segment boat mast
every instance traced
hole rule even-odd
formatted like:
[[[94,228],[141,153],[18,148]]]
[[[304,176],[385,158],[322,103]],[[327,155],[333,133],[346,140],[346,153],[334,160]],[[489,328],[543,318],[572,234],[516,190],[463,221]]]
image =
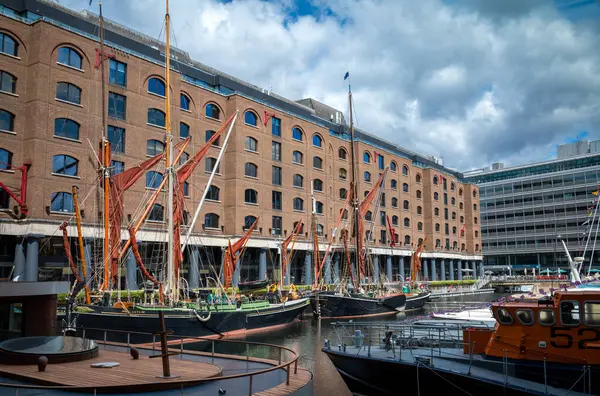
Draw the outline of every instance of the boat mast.
[[[353,118],[351,86],[349,82],[349,94],[348,92],[349,106],[351,143],[351,188],[353,201],[352,204],[354,211],[354,222],[353,227],[355,231],[355,258],[357,273],[359,278],[357,283],[360,284],[359,263],[359,256],[360,252],[358,250],[359,238],[363,236],[358,235],[359,226],[358,209],[358,190],[356,180],[356,171],[355,148],[355,140]],[[353,264],[349,263],[347,264],[351,265]]]
[[[168,243],[167,250],[168,254],[167,271],[168,275],[167,290],[171,298],[171,302],[178,300],[178,295],[177,280],[173,278],[175,277],[173,241],[174,237],[173,232],[173,205],[174,183],[174,168],[171,161],[172,145],[173,146],[171,128],[170,99],[170,28],[169,1],[166,0],[165,26],[166,36],[165,56],[166,60],[165,70],[166,90],[165,95],[166,117],[166,150],[165,155],[166,171],[168,179],[168,207],[167,211],[168,221]]]
[[[110,289],[110,278],[116,274],[110,274],[109,267],[110,269],[111,255],[109,241],[109,235],[110,231],[109,224],[109,207],[110,185],[110,144],[108,140],[106,121],[105,81],[104,52],[103,25],[102,4],[102,0],[99,0],[99,28],[100,46],[99,63],[101,71],[101,88],[102,132],[102,148],[101,152],[104,178],[103,182],[104,194],[104,207],[103,216],[104,234],[103,249],[104,267],[103,290]]]
[[[77,186],[72,186],[72,193],[75,212],[77,229],[78,235],[78,242],[79,248],[80,258],[82,269],[83,280],[85,284],[85,303],[89,305],[91,301],[89,288],[87,280],[87,272],[85,254],[82,232],[81,221],[81,216],[78,202],[77,193],[78,189]]]

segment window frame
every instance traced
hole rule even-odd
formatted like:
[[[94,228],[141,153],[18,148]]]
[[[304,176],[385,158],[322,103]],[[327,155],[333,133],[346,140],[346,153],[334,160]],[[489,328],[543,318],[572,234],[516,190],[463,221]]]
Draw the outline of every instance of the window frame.
[[[73,214],[75,209],[74,208],[74,204],[73,197],[72,193],[71,193],[64,191],[56,191],[51,193],[50,209],[50,213],[53,214]],[[63,194],[63,205],[64,203],[64,196],[69,196],[71,200],[71,205],[72,207],[70,211],[64,210],[56,210],[52,209],[52,205],[55,198],[55,197],[52,196],[55,194]]]
[[[219,121],[221,120],[220,115],[221,117],[221,110],[216,104],[212,103],[207,103],[205,106],[205,118],[207,118],[213,120]],[[211,109],[210,113],[212,114],[208,116],[208,109]],[[214,114],[215,116],[215,111],[217,116],[218,117],[213,117]]]
[[[596,304],[600,305],[600,300],[585,300],[583,304],[583,319],[584,317],[583,323],[588,326],[593,327],[600,327],[600,320],[597,321],[597,324],[593,324],[588,322],[587,317],[587,307],[586,309],[587,304]]]
[[[14,128],[15,124],[15,120],[16,116],[11,112],[5,109],[1,108],[0,109],[0,121],[1,119],[2,121],[5,114],[8,118],[8,128],[10,129],[5,129],[1,127],[0,126],[0,131],[3,132],[12,133],[10,134],[15,134]]]
[[[166,129],[166,113],[161,110],[157,108],[148,108],[147,111],[147,125],[160,128],[162,129]],[[163,124],[162,125],[158,123],[152,122],[151,121],[151,117],[155,118],[156,114],[158,114],[162,115],[162,120]]]
[[[538,312],[537,319],[538,323],[543,326],[554,326],[556,323],[556,311],[552,309],[540,309]],[[551,312],[553,320],[552,323],[543,323],[540,317],[542,312]]]
[[[535,323],[536,319],[536,316],[531,308],[526,308],[520,309],[522,308],[515,310],[515,315],[520,323],[524,326],[531,326]],[[523,321],[521,317],[519,315],[520,312],[529,312],[531,315],[531,322],[527,323]]]
[[[204,218],[203,227],[204,229],[215,230],[220,230],[219,225],[220,227],[220,217],[217,213],[211,212],[205,214]],[[207,225],[207,221],[208,219],[212,219],[210,220],[216,219],[217,224],[215,228],[211,223],[211,225]]]
[[[121,120],[126,120],[127,110],[127,96],[112,92],[109,91],[108,98],[107,116],[114,119]],[[120,102],[124,105],[122,111],[119,111],[117,106]],[[111,114],[111,108],[110,104],[112,100],[115,110]]]
[[[560,321],[561,325],[571,327],[576,327],[580,325],[582,321],[582,308],[580,303],[576,300],[562,300],[560,303],[559,307]],[[576,324],[568,324],[564,323],[563,318],[563,308],[562,304],[568,302],[572,302],[576,303],[578,308],[579,318]]]
[[[147,93],[163,98],[167,97],[166,96],[166,84],[161,78],[154,76],[153,76],[148,79],[147,86]],[[160,83],[158,86],[161,87],[162,85],[162,89],[164,93],[158,93],[151,90],[151,83],[155,82],[156,81]]]
[[[70,155],[66,154],[57,154],[52,156],[52,175],[56,176],[65,177],[76,178],[80,178],[79,174],[79,163],[80,161],[76,158]],[[71,174],[58,172],[61,168],[57,169],[55,163],[56,159],[62,159],[63,163],[62,162],[62,169],[66,171],[70,167],[74,166],[75,171],[74,174]],[[74,160],[74,163],[67,165],[67,158]]]
[[[503,325],[511,325],[514,323],[514,319],[510,311],[504,307],[501,307],[494,312],[494,316],[499,323]],[[507,317],[511,320],[509,321],[501,321],[499,313],[500,311],[507,312]]]
[[[258,140],[250,136],[245,136],[244,141],[244,151],[250,152],[253,153],[258,153]],[[254,148],[252,148],[252,145],[254,145]]]
[[[65,81],[60,81],[56,83],[55,100],[65,103],[82,107],[81,103],[82,95],[82,89],[76,85]],[[59,88],[64,85],[66,85],[66,99],[59,97]],[[71,100],[71,95],[76,91],[78,96],[78,101]]]
[[[244,123],[246,126],[250,126],[256,128],[258,128],[258,122],[259,118],[257,114],[254,111],[250,110],[246,110],[244,113]],[[248,115],[252,115],[254,118],[254,123],[248,122]]]
[[[117,86],[127,88],[127,63],[122,62],[111,58],[109,61],[109,84],[115,85]],[[122,77],[123,83],[120,83],[118,77],[121,72],[123,79]],[[119,71],[119,66],[123,65],[123,71]],[[113,71],[114,70],[115,77],[113,81]],[[115,64],[115,68],[113,70],[112,65]]]
[[[12,36],[5,32],[0,32],[0,53],[16,58],[20,59],[18,55],[19,46],[19,42]],[[5,40],[8,39],[12,41],[13,43],[14,49],[14,53],[12,54],[8,52],[5,51]]]
[[[54,128],[53,137],[64,139],[72,141],[81,142],[80,137],[80,131],[81,125],[77,122],[76,121],[69,118],[63,117],[59,117],[54,119]],[[66,125],[74,124],[77,128],[77,136],[78,137],[74,138],[67,136],[57,135],[56,130],[57,132],[56,123],[60,120],[64,120],[63,128],[60,129],[63,130],[69,130],[64,128],[65,124]]]
[[[191,98],[186,94],[182,92],[180,92],[180,108],[182,111],[191,112],[190,108]],[[186,107],[182,106],[183,103],[185,98],[185,103],[187,103],[187,105]]]
[[[74,48],[67,45],[62,45],[64,46],[59,47],[57,51],[57,64],[80,71],[84,71],[83,68],[83,56],[76,50]],[[67,50],[68,52],[67,58],[67,63],[60,61],[61,54],[61,50]],[[79,66],[75,66],[71,64],[72,54],[75,54],[79,62]]]

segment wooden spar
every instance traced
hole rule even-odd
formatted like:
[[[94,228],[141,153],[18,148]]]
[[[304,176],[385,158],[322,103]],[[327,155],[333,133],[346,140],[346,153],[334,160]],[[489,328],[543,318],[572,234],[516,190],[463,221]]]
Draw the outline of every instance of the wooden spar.
[[[380,182],[377,187],[377,197],[375,206],[373,214],[378,214],[381,202],[381,194],[382,196],[385,181],[389,168],[387,165],[383,173],[380,177]],[[361,250],[359,263],[363,263],[367,258],[367,247],[368,241],[367,239],[363,246],[361,246]],[[375,221],[372,221],[370,227],[369,231],[369,235],[373,236]],[[360,212],[360,221],[364,221],[364,213]],[[371,270],[373,266],[372,263],[365,269]],[[362,210],[361,205],[359,205],[359,210]],[[378,282],[378,280],[373,279],[374,282]],[[374,277],[374,270],[372,273]]]
[[[130,239],[133,241],[132,246],[132,252],[138,266],[143,274],[156,285],[159,287],[159,300],[161,304],[164,304],[164,296],[163,287],[162,283],[158,281],[155,277],[151,275],[145,267],[142,260],[137,244],[136,237],[136,233],[132,226],[129,230],[130,235]]]
[[[59,228],[62,230],[63,236],[63,244],[65,251],[65,255],[67,258],[71,270],[75,277],[77,282],[80,282],[81,280],[78,272],[73,261],[69,240],[67,228],[68,226],[68,222],[64,221]]]
[[[358,201],[358,190],[356,180],[356,165],[357,167],[355,156],[355,139],[353,119],[352,98],[351,86],[349,83],[349,92],[348,96],[349,100],[350,129],[351,135],[351,140],[350,144],[351,148],[351,185],[353,200],[353,218],[354,222],[353,227],[355,231],[355,255],[358,277],[359,277],[358,284],[360,283],[359,254],[359,239],[358,230],[359,223],[358,212],[359,208]],[[347,263],[352,266],[351,262]]]
[[[91,301],[89,287],[87,279],[87,272],[83,240],[81,224],[81,218],[77,195],[78,186],[72,186],[72,192],[75,214],[77,227],[80,258],[82,268],[83,280],[85,283],[85,300],[87,305],[91,304]]]
[[[314,275],[314,279],[313,288],[317,288],[318,284],[318,272],[319,252],[319,248],[317,230],[316,205],[316,201],[314,197],[314,180],[313,180],[311,188],[312,214],[311,212],[313,243],[313,259]]]
[[[346,264],[349,270],[351,281],[352,284],[355,289],[359,289],[357,284],[355,284],[353,271],[353,267],[350,260],[350,252],[348,248],[347,236],[347,232],[343,232],[342,234],[342,238],[344,243],[344,247],[346,255]]]
[[[284,280],[286,269],[283,267],[285,262],[285,268],[289,265],[289,258],[292,254],[294,250],[296,239],[299,233],[302,228],[303,222],[301,218],[296,224],[296,225],[290,236],[283,240],[281,245],[280,260],[281,277],[280,286],[283,287]],[[287,247],[291,240],[292,246],[289,257],[288,258],[287,251]]]
[[[163,178],[160,184],[151,197],[149,201],[147,206],[135,225],[134,224],[133,228],[135,232],[139,231],[143,223],[150,212],[159,195],[164,187],[166,183],[166,178]],[[190,141],[191,140],[187,139],[183,143],[183,145],[181,149],[174,160],[175,163],[178,163],[183,153]],[[126,240],[124,245],[121,249],[119,255],[119,261],[124,256],[127,250],[131,245],[130,239]]]
[[[420,264],[421,264],[420,260],[423,249],[427,240],[426,236],[420,246],[418,246],[416,250],[413,254],[411,262],[411,289],[414,289],[415,282],[420,269]]]
[[[104,153],[103,157],[104,175],[104,239],[103,243],[104,261],[104,281],[102,289],[106,290],[110,289],[110,279],[112,275],[109,270],[110,266],[110,257],[109,234],[110,229],[109,226],[109,207],[110,185],[110,144],[107,139],[103,139],[103,145]]]
[[[351,193],[349,193],[344,204],[337,220],[335,228],[332,231],[329,242],[328,244],[318,271],[317,278],[319,277],[325,263],[338,230],[343,216],[344,211],[349,203],[351,195]]]

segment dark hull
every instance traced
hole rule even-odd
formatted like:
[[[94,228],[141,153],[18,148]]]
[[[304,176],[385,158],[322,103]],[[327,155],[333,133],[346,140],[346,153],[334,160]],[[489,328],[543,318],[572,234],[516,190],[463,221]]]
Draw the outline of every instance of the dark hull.
[[[417,295],[413,296],[409,296],[406,298],[405,311],[419,310],[423,308],[426,302],[428,301],[431,294],[430,292],[422,292]]]
[[[269,280],[265,280],[263,281],[243,282],[239,282],[238,287],[239,291],[242,292],[250,291],[255,290],[266,288],[269,284]]]
[[[318,317],[325,318],[339,318],[364,317],[395,314],[404,309],[406,302],[406,296],[402,294],[394,295],[389,297],[383,298],[353,297],[335,295],[331,293],[318,293],[310,297],[310,301],[313,314]]]

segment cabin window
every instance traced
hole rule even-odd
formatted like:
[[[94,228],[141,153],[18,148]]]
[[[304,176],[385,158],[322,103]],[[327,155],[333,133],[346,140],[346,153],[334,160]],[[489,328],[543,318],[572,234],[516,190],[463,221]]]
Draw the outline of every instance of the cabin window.
[[[560,305],[561,315],[561,321],[563,325],[570,325],[574,326],[578,325],[580,321],[580,317],[579,304],[577,301],[562,301]]]
[[[529,309],[525,310],[518,310],[516,311],[516,315],[520,322],[524,325],[532,325],[534,321],[534,318],[533,311]]]
[[[539,320],[540,324],[548,326],[554,325],[556,320],[556,316],[555,311],[551,310],[540,310],[539,313]]]
[[[584,302],[584,320],[585,324],[592,326],[600,326],[600,301],[596,301],[592,302]]]
[[[513,319],[510,313],[507,309],[503,308],[501,308],[496,311],[496,313],[498,321],[502,324],[511,324],[513,323]]]

